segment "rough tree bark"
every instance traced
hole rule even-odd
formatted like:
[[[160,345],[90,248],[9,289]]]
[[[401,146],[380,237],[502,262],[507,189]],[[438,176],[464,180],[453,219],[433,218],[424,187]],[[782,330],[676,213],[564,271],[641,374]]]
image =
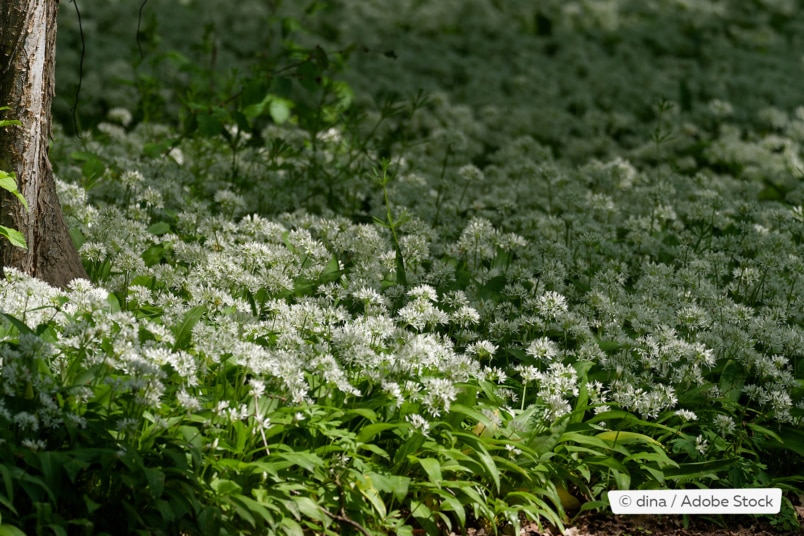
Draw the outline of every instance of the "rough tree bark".
[[[28,245],[28,251],[4,243],[0,244],[2,265],[14,267],[56,286],[64,287],[74,278],[88,278],[69,234],[56,193],[53,171],[48,156],[48,148],[51,135],[51,104],[54,93],[55,58],[58,0],[0,0],[0,106],[9,106],[5,119],[18,119],[23,125],[0,129],[0,169],[17,172],[18,190],[25,196],[30,208],[28,213],[18,200],[5,192],[0,200],[0,223],[18,230],[24,235]]]

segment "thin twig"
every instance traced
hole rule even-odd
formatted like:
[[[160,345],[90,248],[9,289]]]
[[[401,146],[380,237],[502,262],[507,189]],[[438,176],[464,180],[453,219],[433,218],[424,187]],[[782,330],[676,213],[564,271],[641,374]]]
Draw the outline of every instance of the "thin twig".
[[[148,0],[143,0],[139,8],[138,17],[136,38],[136,42],[141,60],[144,59],[144,55],[140,41],[141,25],[143,10]]]
[[[328,516],[334,520],[343,523],[350,525],[359,531],[365,536],[371,536],[371,533],[364,527],[357,522],[344,515],[345,513],[342,507],[340,515],[334,514],[321,506],[321,510]]]
[[[78,4],[76,0],[72,0],[77,17],[80,38],[81,40],[81,51],[79,63],[79,78],[74,97],[74,102],[71,111],[73,123],[77,138],[81,140],[81,135],[78,123],[77,115],[77,111],[82,84],[85,53],[85,40],[81,16]]]

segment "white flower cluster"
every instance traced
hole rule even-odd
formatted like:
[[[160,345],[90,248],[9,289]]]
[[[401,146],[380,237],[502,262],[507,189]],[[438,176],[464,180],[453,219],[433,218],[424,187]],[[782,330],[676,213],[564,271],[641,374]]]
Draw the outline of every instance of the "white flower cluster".
[[[344,128],[311,134],[293,122],[265,127],[261,136],[286,149],[277,157],[267,147],[243,147],[235,154],[218,150],[211,140],[187,140],[168,158],[138,159],[147,141],[168,133],[158,125],[130,125],[132,113],[114,107],[100,132],[79,143],[66,140],[59,190],[69,222],[82,234],[81,253],[104,290],[77,285],[63,294],[8,269],[0,294],[0,309],[32,326],[54,321],[57,333],[46,361],[59,368],[66,355],[86,355],[86,367],[106,365],[115,394],[129,393],[144,407],[175,398],[190,412],[209,405],[197,389],[222,366],[233,365],[266,383],[266,392],[294,403],[383,392],[398,409],[410,401],[422,407],[407,422],[427,434],[426,417],[442,416],[456,400],[458,382],[489,379],[515,387],[534,386],[521,402],[543,405],[547,421],[568,413],[581,381],[573,365],[589,362],[601,380],[586,386],[596,412],[617,405],[649,419],[672,413],[690,422],[709,422],[725,436],[736,431],[727,406],[739,400],[779,422],[802,425],[798,363],[804,352],[802,162],[804,112],[795,83],[786,83],[782,73],[797,72],[801,63],[783,33],[765,30],[793,13],[790,0],[745,3],[674,1],[564,0],[493,2],[486,0],[403,1],[361,0],[333,5],[325,35],[378,46],[394,41],[397,61],[369,54],[345,76],[364,101],[379,93],[408,94],[427,87],[430,98],[411,115],[382,118],[372,109],[358,129],[394,140],[388,148],[399,176],[387,187],[394,208],[412,213],[396,244],[385,227],[353,223],[384,215],[385,200],[366,178],[378,157],[372,150],[355,151]],[[3,348],[4,392],[18,397],[32,378],[20,360],[22,341]],[[113,165],[93,184],[67,156],[71,150],[95,153]],[[690,30],[711,37],[704,52],[712,70],[688,60],[701,45],[682,38]],[[692,388],[702,393],[711,409],[678,410],[678,402]],[[49,421],[42,402],[42,415],[8,417],[26,431]],[[409,286],[396,285],[399,247]],[[203,310],[188,336],[176,328]],[[116,311],[109,290],[136,313]],[[165,374],[183,378],[168,394]],[[261,2],[245,1],[244,7],[263,14]],[[243,418],[241,409],[220,418]],[[732,17],[757,24],[731,24]],[[491,37],[476,46],[477,35]]]

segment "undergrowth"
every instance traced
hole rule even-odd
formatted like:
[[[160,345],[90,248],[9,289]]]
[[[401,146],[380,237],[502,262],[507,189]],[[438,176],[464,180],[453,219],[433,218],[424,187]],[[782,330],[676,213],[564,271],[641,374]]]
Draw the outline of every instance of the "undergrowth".
[[[730,93],[745,82],[739,60],[755,71],[792,60],[781,51],[802,23],[787,3],[680,2],[672,12],[660,2],[598,1],[558,2],[423,2],[392,8],[385,2],[242,3],[223,15],[206,2],[190,0],[163,8],[172,19],[202,32],[167,32],[158,10],[146,9],[138,39],[114,39],[124,4],[94,2],[85,12],[85,32],[114,45],[89,50],[80,139],[59,129],[52,153],[63,208],[91,281],[75,281],[63,292],[9,269],[0,285],[0,511],[5,534],[403,534],[465,532],[470,526],[514,535],[528,521],[562,528],[577,512],[608,509],[607,490],[701,487],[781,487],[787,493],[779,526],[796,523],[789,497],[802,488],[804,366],[801,155],[804,115],[781,86]],[[710,85],[712,64],[731,74],[732,85]],[[75,41],[75,24],[63,13],[61,42]],[[76,65],[72,47],[59,65]],[[643,87],[621,79],[626,68]]]

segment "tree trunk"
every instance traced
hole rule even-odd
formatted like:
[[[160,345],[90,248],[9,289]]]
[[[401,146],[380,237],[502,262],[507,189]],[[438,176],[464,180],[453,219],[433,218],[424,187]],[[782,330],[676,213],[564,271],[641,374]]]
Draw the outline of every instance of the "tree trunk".
[[[51,133],[51,103],[54,93],[55,58],[58,0],[1,0],[0,5],[0,106],[9,106],[5,119],[18,119],[23,125],[0,128],[0,169],[16,172],[19,190],[27,200],[30,211],[26,210],[17,199],[3,191],[0,201],[0,224],[16,229],[24,235],[28,246],[27,250],[11,246],[8,242],[0,243],[2,265],[13,267],[56,286],[64,287],[74,278],[88,278],[68,231],[56,193],[53,171],[47,154]]]

